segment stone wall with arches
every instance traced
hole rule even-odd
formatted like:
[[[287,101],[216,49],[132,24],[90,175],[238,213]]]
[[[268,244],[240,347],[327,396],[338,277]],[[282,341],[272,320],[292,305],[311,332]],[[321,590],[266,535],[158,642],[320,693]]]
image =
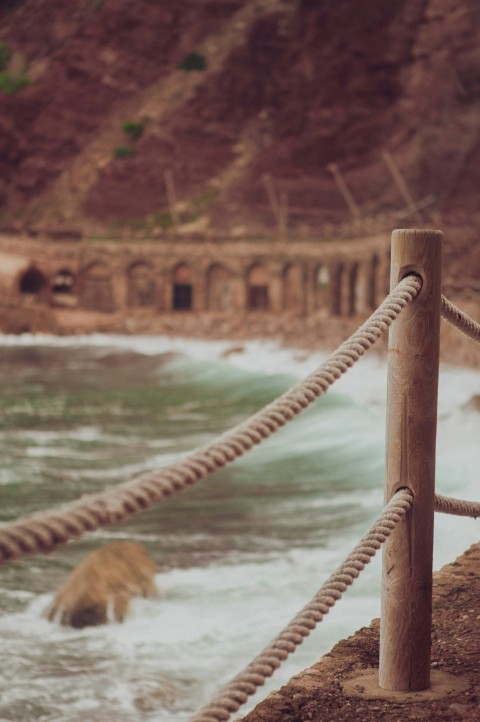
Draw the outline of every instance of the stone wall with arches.
[[[6,238],[0,238],[0,253],[16,258],[16,274],[4,273],[0,281],[0,294],[18,303],[104,314],[207,314],[223,316],[256,315],[273,315],[342,317],[365,316],[374,308],[388,289],[388,239],[387,235],[339,243],[335,241],[292,241],[287,242],[243,241],[217,242],[182,240],[130,244],[113,242],[64,244],[57,242],[33,242],[12,246]]]

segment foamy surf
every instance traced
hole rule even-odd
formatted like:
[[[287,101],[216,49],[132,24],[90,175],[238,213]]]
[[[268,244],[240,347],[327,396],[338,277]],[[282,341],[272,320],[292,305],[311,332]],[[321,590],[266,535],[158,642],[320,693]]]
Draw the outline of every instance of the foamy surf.
[[[367,528],[382,506],[387,367],[381,358],[369,354],[305,414],[235,464],[183,494],[119,527],[110,527],[58,551],[51,558],[33,557],[2,568],[2,609],[0,631],[3,637],[0,718],[15,722],[38,719],[59,722],[110,720],[137,722],[176,722],[187,717],[270,641],[316,591]],[[71,499],[166,464],[245,418],[319,365],[326,355],[284,349],[275,344],[252,341],[228,355],[232,343],[149,337],[114,337],[98,335],[81,338],[0,337],[5,363],[15,366],[16,375],[5,380],[1,427],[3,518]],[[78,631],[49,623],[42,615],[56,586],[88,549],[112,539],[140,539],[158,561],[161,570],[157,580],[162,593],[160,600],[136,600],[126,623]],[[480,393],[480,372],[444,367],[440,376],[437,482],[439,492],[474,499],[478,497],[478,413],[468,408],[470,397]],[[379,615],[380,559],[374,561],[314,634],[257,694],[246,709],[301,669],[314,662],[338,640]],[[478,522],[436,515],[435,567],[450,561],[478,537]],[[41,355],[38,369],[29,349]],[[111,371],[112,350],[115,354],[115,370]]]

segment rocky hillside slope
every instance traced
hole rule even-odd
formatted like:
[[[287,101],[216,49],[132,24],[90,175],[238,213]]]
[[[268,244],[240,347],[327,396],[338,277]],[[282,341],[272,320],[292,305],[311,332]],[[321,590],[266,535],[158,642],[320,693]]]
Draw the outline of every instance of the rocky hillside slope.
[[[399,225],[433,222],[455,230],[470,253],[478,220],[480,73],[480,4],[467,0],[372,0],[359,6],[357,0],[334,3],[324,0],[184,0],[2,0],[0,14],[0,110],[0,210],[2,223],[104,229],[126,226],[158,232],[176,222],[188,229],[213,229],[222,232],[263,232],[286,220],[291,231],[308,234],[326,222],[339,223],[356,214],[368,217],[403,209],[410,201],[427,203],[421,215],[409,215]],[[357,207],[349,209],[332,175],[331,163],[337,165]],[[384,159],[388,151],[407,186],[402,193]]]

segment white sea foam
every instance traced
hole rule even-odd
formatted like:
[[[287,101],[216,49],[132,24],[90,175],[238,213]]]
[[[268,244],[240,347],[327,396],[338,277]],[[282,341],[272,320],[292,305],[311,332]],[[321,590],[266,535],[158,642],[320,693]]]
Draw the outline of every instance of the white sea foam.
[[[142,719],[131,704],[136,691],[132,678],[132,670],[145,677],[153,673],[177,685],[180,697],[189,696],[189,685],[184,681],[197,679],[200,671],[202,683],[201,699],[190,700],[191,706],[204,700],[248,662],[251,656],[265,646],[313,595],[341,560],[341,550],[332,547],[324,550],[296,550],[282,556],[272,557],[264,562],[169,571],[156,577],[162,596],[157,600],[135,600],[126,623],[82,630],[64,628],[46,621],[43,614],[52,598],[50,594],[38,597],[20,614],[4,615],[0,620],[0,631],[4,634],[14,626],[18,631],[14,648],[24,654],[23,645],[28,642],[30,650],[43,650],[47,656],[56,647],[64,650],[72,676],[77,669],[76,685],[82,688],[93,686],[98,699],[118,705],[123,712],[130,711],[135,719]],[[377,614],[378,595],[372,592],[372,579],[379,571],[371,569],[353,593],[342,602],[342,610],[331,612],[328,624],[313,638],[305,643],[276,676],[256,697],[257,701],[271,689],[285,682],[293,674],[314,661],[340,637],[369,621],[373,608]],[[35,681],[38,695],[56,694],[83,709],[80,694],[74,695],[69,683],[59,688],[59,677]],[[175,703],[171,712],[164,710],[152,718],[161,722],[175,719]],[[27,672],[37,676],[44,664],[34,654],[30,661],[38,667]],[[11,691],[11,704],[26,691],[22,683]],[[109,659],[107,668],[116,669],[115,676],[105,678],[105,658]],[[78,666],[82,659],[90,660],[91,672]],[[99,680],[103,686],[101,695],[98,686]]]
[[[295,539],[290,548],[274,539],[267,546],[259,536],[261,527],[252,527],[249,551],[234,546],[197,566],[193,563],[158,574],[157,581],[162,594],[158,600],[135,600],[126,624],[77,631],[48,623],[42,615],[52,595],[16,597],[26,608],[0,617],[0,628],[9,656],[3,660],[0,684],[6,702],[13,710],[32,694],[51,710],[44,719],[53,722],[76,722],[97,714],[121,721],[177,722],[202,703],[267,644],[309,599],[347,554],[381,508],[386,401],[386,364],[379,356],[368,355],[349,371],[329,392],[336,403],[320,402],[264,445],[239,460],[236,474],[245,479],[245,496],[253,469],[264,475],[294,456],[298,477],[295,481],[298,496],[288,494],[289,479],[277,482],[274,513],[288,526],[306,519],[312,524],[330,523],[317,546]],[[149,355],[179,354],[168,363],[188,377],[241,394],[253,389],[275,393],[317,368],[326,355],[289,350],[269,342],[247,341],[243,351],[221,357],[231,343],[151,337],[114,337],[97,334],[89,337],[59,338],[40,336],[0,337],[0,344],[13,346],[100,347],[130,350]],[[464,407],[472,396],[480,393],[480,372],[445,366],[441,368],[439,403],[437,485],[440,492],[478,500],[478,471],[480,467],[479,414]],[[379,615],[380,559],[375,559],[321,626],[250,703],[247,709],[304,667],[312,663],[336,641]],[[478,537],[478,521],[436,515],[435,567],[450,561]],[[161,466],[179,457],[161,439],[141,463],[127,463],[85,473],[107,480]],[[155,711],[143,712],[134,700],[145,691],[146,681],[156,679],[172,685],[173,698]],[[347,487],[333,483],[315,496],[317,463],[335,481],[336,466],[348,456],[353,483]],[[46,446],[45,456],[59,448],[55,431],[21,431],[34,448]],[[174,547],[177,537],[160,528],[132,532],[130,538],[153,544],[164,534],[164,540]],[[90,442],[102,437],[103,429],[81,426],[77,438]],[[206,535],[191,533],[190,544],[201,546],[216,541]],[[102,539],[123,538],[128,532],[103,529],[96,536]],[[203,412],[193,399],[191,409],[201,426]],[[354,509],[359,516],[344,526],[346,511]],[[191,436],[195,444],[211,437],[207,433]],[[184,404],[178,413],[191,418]],[[246,521],[255,522],[255,507]],[[19,711],[13,722],[24,719]]]

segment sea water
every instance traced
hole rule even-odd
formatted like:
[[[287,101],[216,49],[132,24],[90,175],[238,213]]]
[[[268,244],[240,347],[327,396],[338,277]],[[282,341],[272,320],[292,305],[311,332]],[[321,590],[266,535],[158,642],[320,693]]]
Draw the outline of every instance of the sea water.
[[[186,719],[257,654],[309,600],[364,533],[382,508],[386,393],[385,359],[372,354],[365,357],[319,401],[271,438],[227,468],[148,511],[60,548],[48,556],[35,555],[0,568],[0,721],[14,722],[175,722]],[[0,338],[0,449],[0,520],[4,522],[28,513],[52,507],[130,479],[171,462],[251,415],[321,363],[323,354],[292,351],[267,342],[247,342],[240,352],[225,354],[230,344],[165,338],[95,336],[59,339],[29,335]],[[48,622],[43,614],[60,582],[88,551],[112,540],[138,540],[145,545],[158,564],[159,600],[134,600],[127,621],[81,631]],[[479,498],[480,446],[478,442],[479,414],[467,404],[480,390],[480,372],[444,367],[440,379],[437,491],[470,499]],[[332,645],[379,615],[380,559],[374,560],[323,622],[240,712],[245,713],[270,691],[321,657]],[[435,568],[452,560],[479,537],[477,521],[436,515]]]

